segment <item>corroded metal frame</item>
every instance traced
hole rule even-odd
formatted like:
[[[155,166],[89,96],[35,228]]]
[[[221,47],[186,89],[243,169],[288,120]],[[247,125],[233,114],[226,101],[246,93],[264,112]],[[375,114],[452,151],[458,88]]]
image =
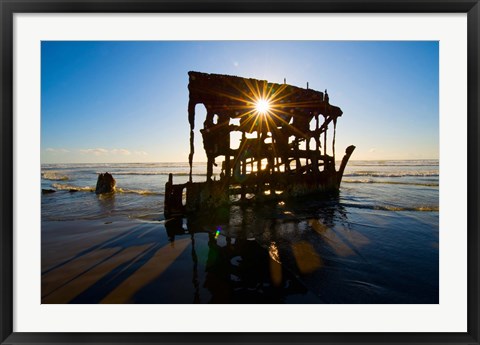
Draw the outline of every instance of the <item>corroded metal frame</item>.
[[[339,107],[330,104],[328,93],[293,86],[286,83],[280,84],[249,78],[189,71],[189,93],[188,116],[190,127],[190,153],[188,158],[190,166],[189,182],[174,186],[171,175],[166,185],[165,210],[166,216],[196,212],[202,209],[212,209],[234,202],[247,203],[302,196],[317,193],[338,193],[345,167],[356,146],[351,145],[346,150],[338,169],[335,162],[335,144],[337,120],[343,113]],[[194,147],[195,109],[196,105],[203,105],[207,112],[200,131],[207,160],[206,181],[193,183],[192,178],[192,164],[195,151],[200,149]],[[214,165],[222,167],[218,176],[213,176]],[[241,140],[232,139],[235,133],[240,134]],[[186,195],[185,205],[181,202],[184,191]],[[264,105],[265,109],[257,110],[259,103]],[[222,160],[217,164],[216,159]]]
[[[1,221],[0,240],[1,263],[0,268],[0,340],[2,344],[198,344],[228,343],[245,344],[309,344],[318,343],[341,344],[370,344],[375,343],[390,344],[479,344],[479,256],[480,246],[478,233],[480,215],[478,211],[479,181],[479,113],[478,100],[480,95],[479,82],[479,24],[480,6],[478,0],[449,0],[397,1],[375,0],[359,1],[345,0],[281,1],[276,2],[267,0],[251,1],[234,0],[230,1],[164,1],[160,0],[144,1],[129,0],[109,1],[84,0],[80,1],[54,0],[20,1],[0,0],[1,28],[1,108],[0,193],[1,197],[0,217]],[[13,332],[13,187],[13,109],[12,105],[13,85],[13,14],[18,13],[92,13],[96,12],[136,13],[155,12],[171,13],[244,12],[255,12],[259,13],[280,12],[312,13],[317,12],[379,13],[452,12],[468,14],[468,297],[468,313],[467,332],[461,333],[249,333],[37,333],[23,333]]]

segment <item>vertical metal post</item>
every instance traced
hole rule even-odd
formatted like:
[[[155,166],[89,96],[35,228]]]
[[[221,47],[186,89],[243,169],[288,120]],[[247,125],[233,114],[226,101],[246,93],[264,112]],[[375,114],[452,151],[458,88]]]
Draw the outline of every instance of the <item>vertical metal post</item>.
[[[193,157],[194,155],[194,138],[195,116],[195,105],[194,103],[190,101],[188,107],[189,118],[190,128],[190,143],[189,164],[190,169],[189,172],[189,182],[192,182]]]
[[[323,149],[325,157],[327,156],[327,134],[328,126],[326,125],[324,131],[324,145]],[[326,120],[325,123],[326,124]]]
[[[334,130],[332,146],[333,156],[333,163],[335,167],[335,144],[336,132],[336,128],[337,118],[336,118],[333,120],[334,124]]]
[[[239,154],[242,155],[240,162],[241,166],[241,173],[244,177],[246,174],[246,158],[245,151],[244,152],[240,152]],[[246,194],[244,181],[242,179],[241,186],[241,199],[242,201],[245,200]],[[246,146],[246,139],[245,132],[242,132],[242,137],[241,146],[239,146],[244,148],[244,151]]]

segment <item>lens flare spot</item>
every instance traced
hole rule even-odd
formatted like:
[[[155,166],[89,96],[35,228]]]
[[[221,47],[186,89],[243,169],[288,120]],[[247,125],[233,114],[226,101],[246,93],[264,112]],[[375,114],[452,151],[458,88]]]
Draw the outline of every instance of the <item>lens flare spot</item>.
[[[221,227],[217,227],[215,234],[215,239],[218,239],[219,236],[221,231]]]

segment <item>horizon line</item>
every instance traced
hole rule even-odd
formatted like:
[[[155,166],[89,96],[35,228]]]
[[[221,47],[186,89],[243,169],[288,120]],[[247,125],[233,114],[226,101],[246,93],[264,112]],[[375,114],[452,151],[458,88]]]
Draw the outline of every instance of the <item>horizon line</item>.
[[[183,163],[187,164],[190,162],[186,161],[139,161],[137,162],[48,162],[50,163],[42,162],[40,163],[41,165],[46,164],[147,164],[170,163]],[[373,161],[371,162],[380,161],[424,161],[441,160],[438,158],[420,158],[416,159],[410,158],[412,159],[350,159],[349,162],[362,161]],[[194,165],[196,163],[207,163],[207,161],[193,161]],[[341,162],[341,159],[337,159],[336,162]]]

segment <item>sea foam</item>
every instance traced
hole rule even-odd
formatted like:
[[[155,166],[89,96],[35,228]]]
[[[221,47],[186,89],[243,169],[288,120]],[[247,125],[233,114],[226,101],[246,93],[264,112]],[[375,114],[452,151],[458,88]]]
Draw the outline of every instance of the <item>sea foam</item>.
[[[53,171],[45,171],[47,172],[42,172],[41,177],[46,180],[60,181],[64,181],[69,180],[69,177],[67,175],[63,175],[57,172]]]

